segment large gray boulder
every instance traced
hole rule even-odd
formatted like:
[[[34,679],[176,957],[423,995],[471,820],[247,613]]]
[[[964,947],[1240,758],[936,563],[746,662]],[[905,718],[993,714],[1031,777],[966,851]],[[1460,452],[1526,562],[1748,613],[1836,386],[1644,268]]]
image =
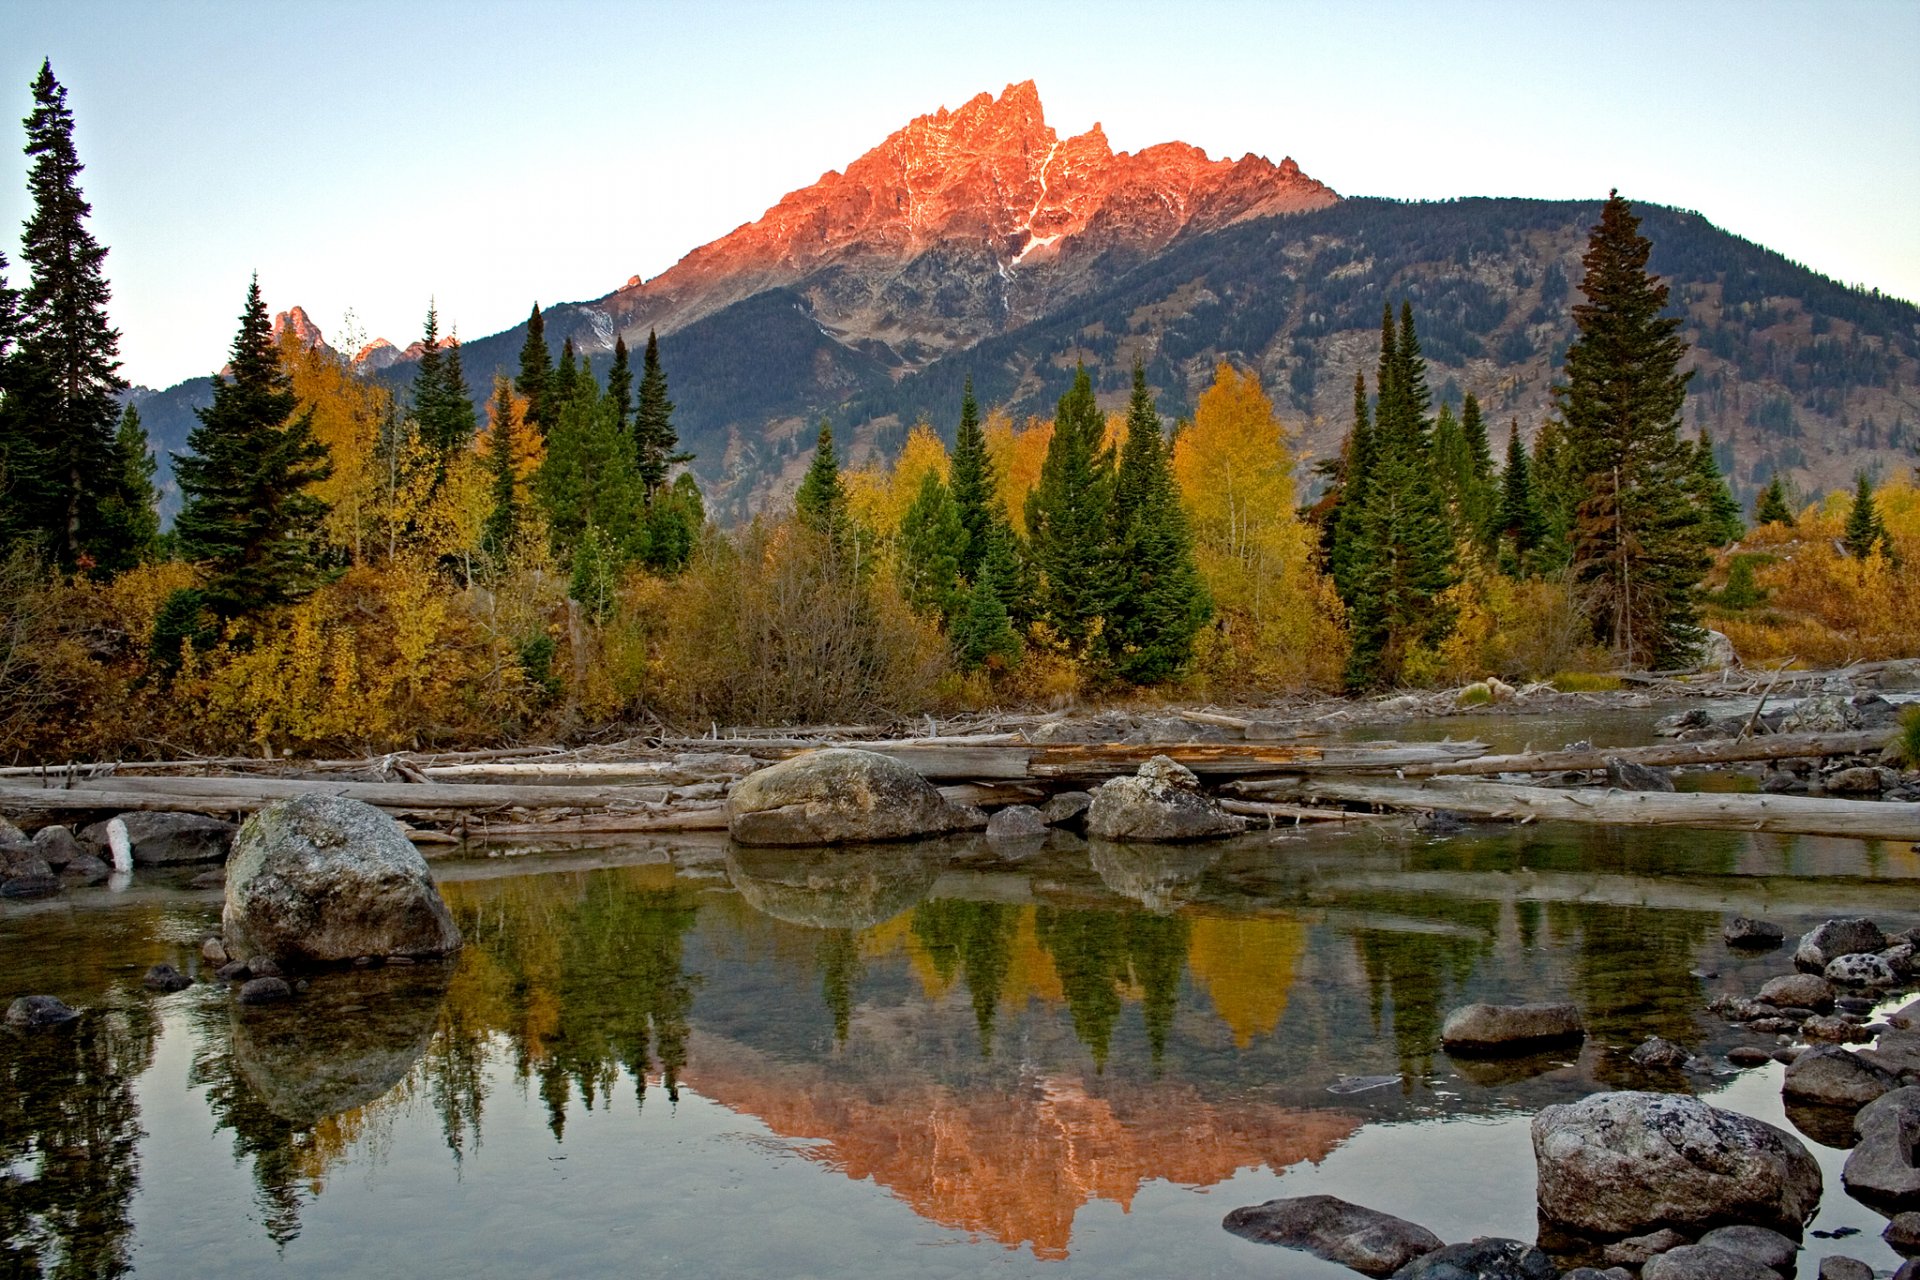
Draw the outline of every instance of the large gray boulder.
[[[1859,712],[1848,697],[1838,694],[1818,694],[1801,700],[1788,711],[1780,729],[1781,733],[1826,733],[1850,731],[1861,727],[1862,720]]]
[[[1761,988],[1755,998],[1758,1002],[1778,1007],[1789,1007],[1825,1011],[1833,1009],[1836,996],[1831,984],[1821,975],[1808,973],[1777,976],[1767,981]]]
[[[1783,1097],[1801,1102],[1852,1108],[1862,1107],[1899,1086],[1899,1076],[1864,1056],[1837,1045],[1823,1044],[1806,1048],[1786,1069],[1782,1089]]]
[[[1531,1128],[1541,1218],[1584,1234],[1603,1238],[1636,1234],[1664,1226],[1682,1228],[1746,1222],[1797,1235],[1819,1202],[1823,1185],[1819,1165],[1799,1140],[1772,1125],[1681,1095],[1623,1091],[1594,1095],[1571,1104],[1546,1107],[1534,1117]]]
[[[273,803],[253,815],[239,831],[228,867],[222,923],[227,951],[237,958],[268,957],[285,967],[337,965],[364,956],[442,956],[460,948],[461,934],[432,880],[426,863],[394,819],[361,801],[311,794]]]
[[[1247,1239],[1299,1249],[1373,1277],[1389,1277],[1413,1260],[1442,1247],[1443,1241],[1425,1228],[1394,1216],[1325,1194],[1272,1200],[1259,1205],[1234,1209],[1222,1222],[1226,1230]]]
[[[734,785],[728,797],[729,831],[736,843],[763,846],[795,846],[894,841],[983,828],[988,820],[978,808],[950,803],[927,780],[909,766],[878,753],[850,748],[827,748],[802,754],[751,774]]]
[[[1680,1247],[1652,1258],[1641,1271],[1641,1280],[1779,1280],[1780,1273],[1749,1258],[1725,1249],[1702,1243]]]
[[[1086,821],[1089,836],[1112,841],[1170,842],[1213,838],[1245,831],[1246,819],[1225,813],[1214,799],[1201,792],[1197,776],[1167,756],[1156,756],[1143,764],[1135,775],[1113,778],[1094,790]]]
[[[118,815],[127,832],[133,861],[137,866],[158,866],[215,862],[226,858],[236,833],[233,824],[203,815],[161,812],[130,812]],[[107,821],[92,823],[80,832],[80,840],[102,849],[108,847]]]
[[[1887,948],[1888,942],[1881,930],[1868,918],[1854,917],[1827,920],[1801,937],[1794,958],[1795,966],[1805,972],[1822,973],[1833,960],[1844,955],[1863,953],[1877,953]]]
[[[1559,1270],[1544,1251],[1523,1241],[1503,1238],[1483,1237],[1470,1242],[1453,1244],[1423,1255],[1394,1273],[1396,1280],[1557,1280]]]
[[[1569,1004],[1535,1004],[1506,1006],[1476,1003],[1450,1011],[1442,1027],[1442,1044],[1449,1054],[1490,1055],[1525,1052],[1555,1044],[1576,1041],[1585,1036],[1577,1007]]]
[[[1900,982],[1890,963],[1879,954],[1856,953],[1839,956],[1830,961],[1823,972],[1825,979],[1836,986],[1853,987],[1888,988]]]
[[[1916,1167],[1916,1151],[1920,1149],[1920,1086],[1908,1086],[1885,1093],[1862,1109],[1855,1118],[1855,1130],[1859,1139],[1843,1166],[1842,1182],[1849,1194],[1877,1208],[1894,1211],[1920,1208],[1920,1167]]]

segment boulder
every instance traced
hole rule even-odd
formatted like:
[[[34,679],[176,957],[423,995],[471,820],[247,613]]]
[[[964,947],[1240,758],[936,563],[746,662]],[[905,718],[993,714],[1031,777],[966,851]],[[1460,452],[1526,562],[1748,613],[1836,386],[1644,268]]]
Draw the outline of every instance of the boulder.
[[[6,1022],[9,1027],[22,1030],[32,1030],[65,1024],[80,1017],[80,1013],[55,997],[47,995],[29,995],[14,999],[7,1009]]]
[[[147,989],[162,992],[176,992],[192,986],[192,979],[168,963],[158,963],[149,968],[143,978],[143,984]]]
[[[134,864],[138,866],[157,866],[214,862],[226,858],[235,835],[234,824],[198,814],[158,812],[130,812],[118,816],[126,830]],[[80,833],[80,840],[97,848],[108,847],[107,821],[92,823]]]
[[[0,817],[0,846],[26,844],[30,842],[28,837],[21,829],[5,818]]]
[[[1785,1071],[1782,1088],[1783,1096],[1800,1102],[1858,1108],[1899,1087],[1899,1076],[1861,1055],[1833,1043],[1808,1047]]]
[[[1410,1262],[1394,1274],[1396,1280],[1557,1280],[1559,1272],[1549,1256],[1539,1248],[1519,1240],[1483,1237],[1470,1242],[1445,1246]]]
[[[1716,1248],[1751,1260],[1772,1270],[1783,1271],[1792,1265],[1800,1247],[1795,1241],[1780,1233],[1764,1227],[1742,1224],[1717,1228],[1704,1234],[1697,1243],[1702,1246]]]
[[[1555,1043],[1577,1041],[1585,1035],[1577,1008],[1569,1004],[1539,1004],[1504,1006],[1481,1003],[1457,1008],[1449,1013],[1442,1028],[1442,1044],[1448,1053],[1493,1055],[1521,1052]]]
[[[1089,792],[1078,790],[1068,790],[1050,797],[1041,811],[1043,821],[1050,827],[1083,825],[1092,798]]]
[[[1790,1007],[1823,1011],[1833,1009],[1835,994],[1831,986],[1822,976],[1814,974],[1793,974],[1774,978],[1765,983],[1755,997],[1758,1002],[1780,1008]]]
[[[909,766],[879,753],[849,748],[827,748],[804,753],[746,776],[734,785],[728,797],[729,830],[736,843],[760,846],[796,846],[895,841],[983,828],[988,820],[980,809],[947,801],[934,786]]]
[[[1821,1041],[1838,1044],[1864,1043],[1873,1039],[1876,1033],[1857,1023],[1837,1015],[1808,1017],[1800,1025],[1799,1030],[1802,1037],[1810,1041]]]
[[[1890,946],[1879,953],[1879,958],[1887,963],[1889,967],[1896,975],[1909,976],[1915,971],[1916,948],[1911,942],[1901,942]]]
[[[1675,787],[1669,770],[1617,758],[1609,758],[1604,761],[1608,785],[1618,790],[1641,792],[1673,792]]]
[[[1920,1086],[1909,1086],[1889,1091],[1866,1105],[1855,1118],[1854,1125],[1858,1139],[1843,1168],[1842,1181],[1848,1193],[1876,1208],[1897,1211],[1920,1208],[1920,1170],[1915,1161],[1916,1148],[1920,1148]]]
[[[1848,697],[1837,694],[1819,694],[1802,699],[1788,710],[1779,731],[1785,733],[1829,733],[1851,731],[1861,727],[1861,715]]]
[[[94,883],[110,878],[111,868],[106,862],[90,854],[83,853],[70,861],[62,870],[61,875],[71,881],[82,883]]]
[[[1656,1036],[1649,1038],[1634,1049],[1629,1056],[1632,1062],[1644,1067],[1663,1068],[1685,1068],[1692,1060],[1692,1055],[1685,1047],[1666,1039]]]
[[[442,956],[460,948],[462,937],[421,856],[396,820],[363,802],[332,796],[308,794],[270,804],[248,819],[235,842],[226,883],[222,924],[228,953],[246,959],[262,957],[293,967],[344,964],[363,956]]]
[[[1875,1280],[1875,1273],[1872,1267],[1861,1261],[1848,1257],[1835,1255],[1822,1259],[1817,1276],[1817,1280]]]
[[[1532,1121],[1531,1134],[1536,1161],[1538,1205],[1542,1219],[1590,1236],[1618,1237],[1667,1226],[1683,1229],[1732,1222],[1748,1222],[1797,1233],[1821,1200],[1822,1178],[1818,1164],[1798,1139],[1764,1122],[1681,1095],[1623,1091],[1592,1095],[1575,1103],[1544,1108]]]
[[[77,858],[87,856],[84,848],[68,827],[56,824],[42,828],[34,834],[31,844],[36,854],[57,871],[65,868]]]
[[[1373,1277],[1389,1277],[1413,1260],[1442,1247],[1443,1242],[1429,1230],[1391,1215],[1326,1195],[1313,1195],[1272,1201],[1231,1211],[1222,1222],[1226,1230],[1246,1239],[1300,1249]]]
[[[1888,1016],[1888,1022],[1895,1028],[1905,1030],[1913,1029],[1920,1030],[1920,998],[1908,1003]]]
[[[1879,769],[1867,766],[1854,766],[1835,771],[1823,780],[1823,788],[1828,794],[1841,795],[1878,796],[1882,790],[1882,777]]]
[[[1856,953],[1835,957],[1826,967],[1823,975],[1828,982],[1837,986],[1883,988],[1894,986],[1899,980],[1889,962],[1877,954]]]
[[[1860,1055],[1900,1077],[1903,1084],[1920,1082],[1920,1033],[1908,1028],[1890,1026],[1887,1030],[1880,1032],[1872,1049],[1861,1051]]]
[[[1725,633],[1708,629],[1698,651],[1698,669],[1704,671],[1719,671],[1740,666],[1740,660],[1732,640]]]
[[[1246,818],[1225,813],[1216,801],[1202,792],[1195,774],[1167,757],[1157,755],[1141,766],[1136,775],[1113,778],[1094,790],[1086,819],[1090,835],[1107,840],[1161,842],[1207,839],[1245,831]]]
[[[1608,1244],[1603,1251],[1603,1260],[1611,1265],[1636,1268],[1642,1266],[1653,1257],[1692,1242],[1690,1238],[1670,1228],[1664,1228],[1648,1234],[1630,1237]]]
[[[291,999],[292,989],[284,979],[270,976],[251,978],[240,987],[237,997],[241,1004],[254,1005],[275,1003]]]
[[[1828,920],[1802,936],[1794,956],[1795,966],[1805,972],[1821,973],[1833,959],[1843,955],[1862,953],[1878,953],[1888,946],[1887,940],[1881,931],[1870,919],[1855,917]]]
[[[1779,1273],[1749,1258],[1704,1244],[1680,1247],[1655,1257],[1641,1270],[1641,1280],[1779,1280]]]
[[[1564,1273],[1560,1280],[1634,1280],[1632,1273],[1624,1267],[1614,1266],[1603,1270],[1591,1267],[1583,1266]]]
[[[1894,1216],[1883,1231],[1882,1238],[1895,1250],[1906,1256],[1920,1255],[1920,1211],[1905,1211]]]
[[[1784,940],[1784,930],[1777,924],[1736,915],[1723,930],[1723,939],[1728,946],[1758,950],[1769,949],[1780,946]]]
[[[1742,1067],[1761,1066],[1773,1061],[1773,1053],[1769,1050],[1758,1046],[1742,1045],[1730,1049],[1726,1055],[1728,1061],[1733,1065]]]
[[[1048,829],[1040,811],[1032,805],[1016,804],[1000,809],[991,816],[986,826],[986,839],[995,842],[1037,840],[1044,838]]]
[[[221,939],[216,936],[209,936],[201,943],[200,954],[207,963],[217,968],[226,964],[230,958]]]

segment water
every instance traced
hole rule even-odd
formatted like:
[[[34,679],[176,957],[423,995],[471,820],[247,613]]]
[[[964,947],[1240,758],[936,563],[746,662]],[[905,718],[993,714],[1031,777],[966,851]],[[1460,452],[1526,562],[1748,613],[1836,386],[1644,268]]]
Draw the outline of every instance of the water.
[[[1488,827],[1442,841],[1372,826],[1259,833],[1204,849],[1056,847],[1014,870],[986,862],[977,843],[796,855],[689,842],[436,865],[469,944],[452,964],[322,976],[291,1008],[240,1009],[218,983],[157,997],[138,982],[149,963],[197,964],[197,940],[217,925],[218,896],[142,872],[131,890],[0,909],[4,996],[46,990],[90,1011],[74,1029],[0,1041],[0,1272],[68,1276],[943,1275],[1351,1277],[1345,1269],[1229,1236],[1218,1224],[1227,1210],[1276,1196],[1328,1191],[1423,1223],[1447,1239],[1536,1233],[1527,1120],[1540,1106],[1612,1087],[1685,1088],[1782,1125],[1778,1069],[1649,1077],[1625,1053],[1653,1033],[1718,1059],[1744,1036],[1704,1011],[1708,998],[1788,970],[1784,954],[1739,957],[1719,942],[1727,915],[1762,915],[1796,932],[1832,914],[1866,912],[1891,929],[1920,923],[1920,859],[1907,846],[1721,833]],[[1473,1000],[1575,1000],[1593,1034],[1584,1049],[1500,1064],[1453,1062],[1436,1045],[1446,1010]],[[1814,1143],[1830,1187],[1815,1228],[1860,1234],[1809,1243],[1801,1274],[1829,1251],[1892,1267],[1877,1216],[1840,1192],[1841,1152]]]

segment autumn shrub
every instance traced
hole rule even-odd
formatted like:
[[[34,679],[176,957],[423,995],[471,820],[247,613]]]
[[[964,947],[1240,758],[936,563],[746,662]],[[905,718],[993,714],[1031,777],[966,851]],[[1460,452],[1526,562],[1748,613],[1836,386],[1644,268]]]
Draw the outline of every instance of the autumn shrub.
[[[1590,628],[1572,586],[1563,577],[1512,578],[1475,564],[1458,583],[1441,596],[1440,605],[1455,611],[1455,629],[1437,646],[1413,650],[1406,662],[1403,676],[1414,685],[1451,685],[1497,675],[1513,679],[1535,679],[1552,672],[1606,665],[1606,655],[1593,644]]]
[[[1569,693],[1590,692],[1612,692],[1623,688],[1623,682],[1619,676],[1588,671],[1558,671],[1547,678],[1557,691]]]

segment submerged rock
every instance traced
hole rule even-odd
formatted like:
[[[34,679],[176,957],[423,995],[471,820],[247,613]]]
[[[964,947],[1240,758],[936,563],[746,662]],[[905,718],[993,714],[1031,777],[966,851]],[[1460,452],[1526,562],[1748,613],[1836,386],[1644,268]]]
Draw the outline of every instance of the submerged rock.
[[[340,797],[309,794],[267,805],[247,821],[235,843],[227,880],[222,921],[228,952],[250,960],[261,956],[293,967],[350,963],[360,956],[443,955],[458,949],[462,938],[418,851],[395,820],[368,804]]]
[[[1843,1168],[1842,1182],[1849,1194],[1877,1208],[1897,1211],[1920,1208],[1920,1167],[1916,1167],[1916,1150],[1920,1148],[1920,1086],[1908,1086],[1886,1092],[1862,1109],[1853,1122],[1858,1139]]]
[[[192,986],[192,979],[168,963],[158,963],[149,968],[143,978],[143,984],[147,989],[162,992],[176,992]]]
[[[118,819],[126,829],[133,862],[138,866],[159,866],[220,861],[227,857],[236,832],[234,824],[202,815],[143,811],[120,814]],[[79,838],[98,849],[108,847],[107,821],[92,824],[82,830]]]
[[[1728,946],[1758,950],[1776,948],[1784,942],[1784,932],[1781,925],[1736,915],[1723,929],[1723,939]]]
[[[728,795],[729,832],[736,843],[763,846],[796,846],[897,841],[985,827],[985,813],[971,806],[952,804],[913,768],[880,753],[849,748],[828,748],[805,753],[745,776]]]
[[[1645,1067],[1666,1068],[1685,1068],[1692,1060],[1692,1055],[1685,1047],[1656,1035],[1648,1039],[1634,1049],[1629,1056],[1634,1063]]]
[[[250,978],[240,988],[236,997],[240,1003],[251,1005],[269,1004],[290,999],[293,993],[289,984],[283,978],[268,976]]]
[[[1324,1194],[1274,1200],[1230,1212],[1222,1222],[1226,1230],[1245,1239],[1300,1249],[1373,1277],[1391,1277],[1412,1260],[1441,1248],[1444,1242],[1425,1228],[1391,1215]]]
[[[80,1017],[80,1013],[53,996],[38,994],[18,997],[10,1003],[6,1015],[7,1026],[21,1030],[32,1030],[65,1024]]]
[[[1801,1141],[1770,1124],[1684,1096],[1642,1092],[1612,1092],[1541,1110],[1532,1122],[1540,1214],[1544,1220],[1593,1236],[1624,1236],[1663,1227],[1686,1228],[1745,1221],[1797,1233],[1821,1200],[1822,1176],[1818,1165]]]
[[[1458,1008],[1449,1013],[1442,1028],[1442,1044],[1448,1053],[1489,1055],[1524,1052],[1554,1043],[1580,1040],[1585,1034],[1577,1008],[1569,1004],[1537,1004],[1505,1006],[1479,1003]]]
[[[1482,1237],[1467,1243],[1449,1245],[1424,1255],[1394,1273],[1396,1280],[1557,1280],[1559,1271],[1546,1253],[1534,1246],[1518,1240]]]
[[[1835,994],[1830,983],[1822,976],[1815,974],[1792,974],[1774,978],[1765,983],[1755,997],[1758,1002],[1779,1008],[1788,1007],[1823,1011],[1833,1009]]]
[[[1664,768],[1649,766],[1617,758],[1608,758],[1604,761],[1608,785],[1619,790],[1642,792],[1673,792],[1675,788],[1670,771]]]
[[[1093,791],[1086,824],[1091,836],[1114,841],[1173,842],[1213,838],[1245,831],[1246,819],[1223,812],[1217,801],[1200,791],[1198,779],[1191,771],[1166,756],[1156,756],[1143,764],[1135,775],[1113,778]]]
[[[1842,1256],[1831,1256],[1822,1259],[1816,1280],[1875,1280],[1875,1273],[1872,1267],[1863,1262],[1853,1258]]]

